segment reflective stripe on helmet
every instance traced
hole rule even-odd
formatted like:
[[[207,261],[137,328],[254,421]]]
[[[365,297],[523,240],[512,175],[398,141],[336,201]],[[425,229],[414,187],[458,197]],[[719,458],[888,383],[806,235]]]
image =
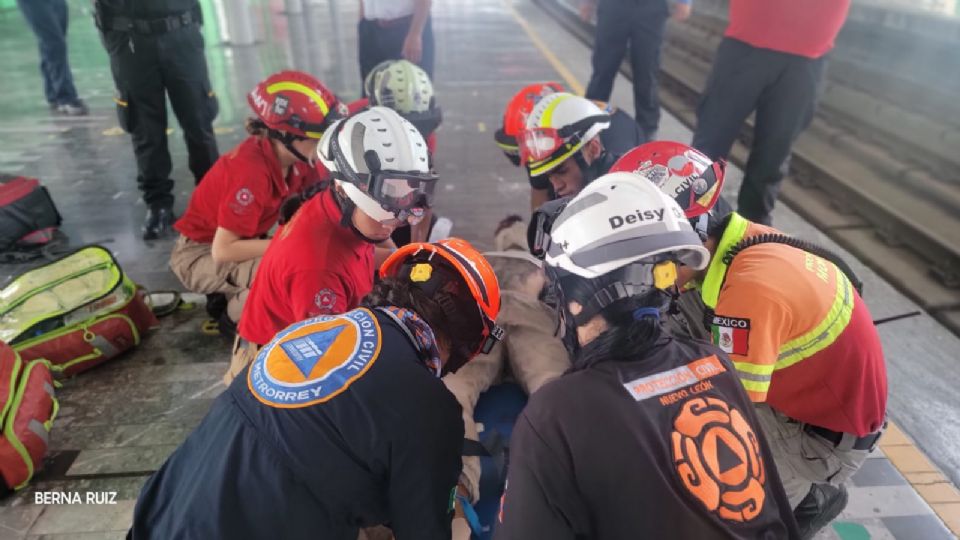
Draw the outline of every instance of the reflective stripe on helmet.
[[[303,84],[291,81],[276,82],[267,87],[267,92],[271,94],[286,90],[295,91],[304,94],[313,100],[320,109],[324,116],[329,115],[329,107],[320,95],[313,89]],[[315,134],[318,136],[321,134]]]

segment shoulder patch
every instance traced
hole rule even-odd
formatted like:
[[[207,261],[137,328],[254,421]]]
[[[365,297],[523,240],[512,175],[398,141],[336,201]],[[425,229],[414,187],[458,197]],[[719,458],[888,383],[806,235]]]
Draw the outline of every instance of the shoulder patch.
[[[750,318],[741,318],[727,317],[717,315],[713,317],[711,327],[712,339],[715,345],[728,354],[747,355],[749,347]]]
[[[300,408],[327,401],[345,390],[371,367],[378,357],[381,347],[381,335],[378,322],[371,312],[365,309],[358,309],[341,315],[327,315],[306,320],[291,326],[276,336],[257,356],[248,372],[248,388],[259,401],[269,406],[279,408]]]
[[[336,293],[329,288],[325,288],[318,292],[315,296],[314,302],[318,310],[318,313],[329,313],[334,307],[336,303],[337,297]]]

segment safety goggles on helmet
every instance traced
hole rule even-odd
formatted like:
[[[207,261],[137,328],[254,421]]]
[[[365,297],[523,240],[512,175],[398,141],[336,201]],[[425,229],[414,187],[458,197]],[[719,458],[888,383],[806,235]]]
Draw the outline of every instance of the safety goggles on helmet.
[[[542,162],[557,158],[581,145],[585,134],[597,123],[608,123],[610,119],[609,115],[604,114],[586,117],[576,122],[557,129],[544,127],[528,128],[521,131],[517,138],[521,162],[531,164]]]
[[[416,171],[402,171],[384,170],[376,152],[368,149],[363,156],[369,173],[359,173],[351,167],[339,143],[339,133],[347,122],[340,122],[330,141],[331,152],[337,164],[337,171],[332,173],[331,177],[351,183],[377,202],[386,210],[393,213],[397,220],[405,221],[410,217],[422,217],[424,209],[431,206],[437,179],[437,175]]]
[[[568,196],[552,200],[545,203],[535,210],[531,218],[527,233],[528,248],[531,254],[539,259],[544,259],[550,246],[550,233],[553,223],[573,197]]]

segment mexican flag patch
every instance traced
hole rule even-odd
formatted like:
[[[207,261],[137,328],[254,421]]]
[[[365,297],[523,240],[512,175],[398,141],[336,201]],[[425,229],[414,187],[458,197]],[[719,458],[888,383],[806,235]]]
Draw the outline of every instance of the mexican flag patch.
[[[733,354],[745,356],[748,351],[748,347],[750,324],[750,319],[714,316],[712,323],[712,340],[720,349],[729,354]]]

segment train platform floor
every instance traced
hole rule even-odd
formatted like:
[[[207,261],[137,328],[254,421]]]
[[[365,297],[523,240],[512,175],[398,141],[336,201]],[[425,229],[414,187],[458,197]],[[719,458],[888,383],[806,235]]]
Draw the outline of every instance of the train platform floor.
[[[59,393],[62,407],[51,436],[51,455],[46,470],[24,490],[0,502],[0,539],[123,539],[140,486],[199,422],[223,387],[220,381],[229,359],[228,342],[202,334],[203,306],[171,315],[132,354],[67,381]],[[152,291],[181,287],[166,265],[173,240],[143,242],[138,233],[145,209],[138,196],[130,138],[117,126],[108,58],[101,47],[86,0],[71,0],[70,56],[78,89],[92,110],[86,118],[51,117],[44,102],[35,41],[17,11],[0,11],[0,64],[6,72],[0,102],[0,172],[40,177],[49,188],[64,217],[64,229],[74,247],[95,242],[111,249],[131,277]],[[590,51],[529,0],[436,0],[433,11],[436,48],[435,88],[445,114],[435,161],[442,180],[437,203],[438,212],[454,219],[453,233],[489,249],[495,224],[508,213],[528,214],[528,186],[524,174],[509,165],[492,141],[506,101],[522,84],[559,79],[579,93],[590,75]],[[954,486],[960,479],[960,339],[925,315],[880,326],[890,378],[889,416],[893,423],[874,455],[851,480],[849,505],[839,519],[818,535],[818,539],[948,539],[960,532],[960,495]],[[283,0],[250,0],[249,14],[259,40],[253,45],[228,45],[232,30],[220,2],[204,0],[206,57],[222,110],[215,125],[222,154],[242,140],[247,91],[269,73],[286,68],[305,69],[324,81],[343,99],[358,98],[360,85],[356,55],[356,1],[306,0],[300,13],[285,13]],[[912,311],[916,306],[856,260],[851,263],[865,282],[865,298],[876,318]],[[175,168],[177,211],[183,211],[192,188],[179,126],[171,119],[169,132]],[[88,505],[36,504],[37,492],[115,492],[116,504]],[[775,224],[784,230],[844,251],[782,204],[775,212]],[[659,138],[689,141],[691,133],[665,111]],[[630,82],[620,76],[611,102],[631,110]],[[24,269],[21,265],[0,265],[0,283]],[[740,176],[736,171],[727,192],[734,199]]]

